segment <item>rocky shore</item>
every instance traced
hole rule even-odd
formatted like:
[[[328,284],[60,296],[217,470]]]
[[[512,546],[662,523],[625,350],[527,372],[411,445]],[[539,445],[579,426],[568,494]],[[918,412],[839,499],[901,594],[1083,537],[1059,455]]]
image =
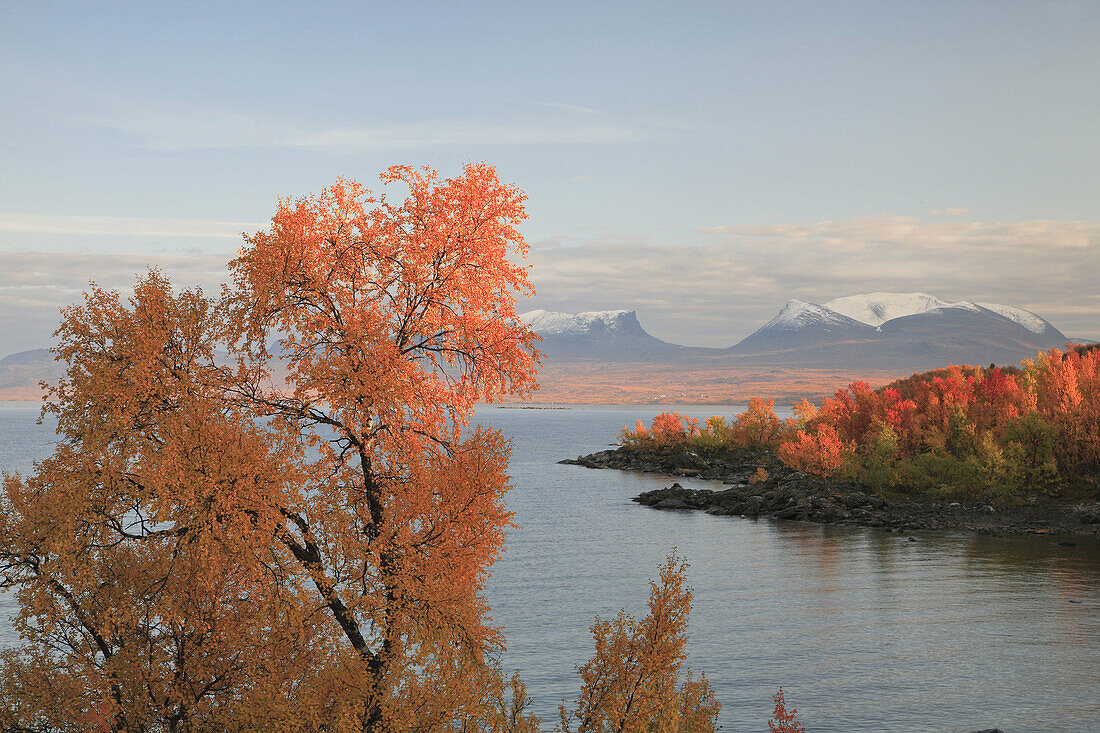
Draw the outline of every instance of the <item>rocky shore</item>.
[[[961,530],[994,535],[1029,534],[1066,536],[1065,543],[1075,542],[1069,536],[1091,539],[1100,538],[1100,501],[1068,506],[1040,497],[1022,506],[998,507],[947,502],[926,502],[882,497],[860,482],[834,482],[784,467],[767,453],[705,455],[689,450],[645,453],[621,448],[560,461],[596,469],[618,469],[722,481],[729,486],[725,490],[687,489],[676,483],[664,489],[644,492],[632,500],[656,509],[699,510],[716,515],[730,515],[873,527],[901,533],[917,530]]]

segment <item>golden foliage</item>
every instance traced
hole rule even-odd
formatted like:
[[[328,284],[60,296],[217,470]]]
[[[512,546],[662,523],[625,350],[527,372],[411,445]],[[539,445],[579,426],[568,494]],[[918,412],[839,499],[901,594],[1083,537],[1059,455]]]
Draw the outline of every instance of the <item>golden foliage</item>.
[[[651,582],[648,615],[639,621],[622,611],[612,620],[597,619],[591,629],[595,644],[595,653],[592,659],[579,668],[583,685],[572,711],[568,711],[563,703],[560,709],[560,728],[563,733],[689,733],[713,733],[720,706],[703,674],[697,678],[688,673],[680,675],[685,658],[686,632],[693,594],[685,584],[686,563],[670,556],[660,571],[659,582]]]

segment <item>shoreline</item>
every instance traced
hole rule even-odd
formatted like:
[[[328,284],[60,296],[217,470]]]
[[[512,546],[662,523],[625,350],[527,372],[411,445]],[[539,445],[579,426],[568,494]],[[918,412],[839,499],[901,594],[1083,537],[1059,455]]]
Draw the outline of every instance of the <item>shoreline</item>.
[[[618,447],[558,462],[596,469],[613,469],[719,481],[727,484],[726,490],[688,489],[677,483],[665,488],[643,492],[631,500],[658,510],[696,510],[719,516],[756,517],[875,528],[898,533],[928,530],[957,530],[989,535],[1030,535],[1100,539],[1100,500],[1069,506],[1041,497],[1027,505],[1010,507],[887,498],[856,481],[832,481],[785,467],[764,451],[706,455],[683,449],[652,454]]]

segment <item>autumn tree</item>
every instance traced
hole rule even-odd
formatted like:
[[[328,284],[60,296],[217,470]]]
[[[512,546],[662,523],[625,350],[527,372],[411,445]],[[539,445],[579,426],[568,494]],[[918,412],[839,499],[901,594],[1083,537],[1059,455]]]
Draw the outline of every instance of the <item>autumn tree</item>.
[[[538,727],[519,676],[506,680],[495,660],[504,643],[481,594],[489,567],[501,551],[511,516],[504,505],[510,444],[495,430],[469,425],[474,405],[535,388],[535,335],[515,317],[516,295],[532,293],[522,261],[527,248],[514,225],[524,219],[524,196],[482,163],[444,181],[432,170],[393,166],[381,179],[409,191],[398,204],[345,180],[315,196],[281,203],[269,229],[249,236],[231,267],[232,282],[215,301],[196,289],[176,294],[160,272],[139,279],[130,298],[92,286],[83,304],[65,310],[56,353],[68,371],[45,408],[57,417],[59,446],[30,476],[5,476],[0,501],[0,582],[15,592],[20,609],[14,622],[24,642],[0,656],[0,728],[12,731],[176,731],[199,730],[374,731],[533,733]],[[712,731],[718,706],[704,677],[680,676],[691,593],[684,587],[683,564],[671,559],[651,589],[649,617],[595,623],[597,654],[585,668],[575,721],[579,730]]]
[[[488,567],[501,550],[510,515],[503,506],[509,446],[496,430],[467,428],[474,404],[529,391],[534,385],[534,335],[515,315],[516,293],[531,293],[525,268],[508,260],[527,251],[515,224],[525,218],[522,193],[499,182],[490,165],[469,165],[461,177],[440,182],[434,171],[397,166],[382,175],[383,182],[404,184],[410,193],[399,205],[343,180],[318,196],[281,204],[269,230],[252,236],[231,267],[235,281],[223,301],[238,362],[228,378],[230,397],[268,425],[276,437],[299,445],[293,461],[304,485],[296,501],[280,508],[284,517],[275,538],[293,555],[357,660],[348,663],[346,687],[355,691],[340,714],[364,729],[434,729],[446,724],[453,712],[473,703],[479,692],[467,683],[502,641],[480,594]],[[267,383],[275,370],[286,374],[283,386]],[[438,705],[440,688],[453,697],[451,705]]]
[[[621,610],[614,620],[597,619],[591,629],[595,644],[595,656],[578,669],[583,685],[571,711],[563,704],[560,709],[560,733],[713,733],[720,706],[705,676],[694,677],[689,673],[681,674],[686,655],[685,648],[692,593],[685,583],[686,563],[670,556],[660,571],[659,581],[650,583],[649,614],[639,621]]]
[[[67,376],[52,392],[48,410],[56,415],[61,441],[53,457],[39,463],[32,477],[5,476],[0,506],[0,568],[5,588],[14,588],[21,608],[13,621],[26,644],[5,652],[0,689],[0,725],[23,730],[184,730],[196,725],[231,730],[303,712],[292,706],[331,652],[315,645],[321,630],[297,602],[291,555],[268,542],[282,518],[274,509],[294,495],[293,467],[279,459],[285,446],[260,429],[247,414],[221,398],[212,362],[216,322],[210,302],[195,290],[173,296],[165,279],[154,272],[138,284],[128,305],[117,294],[93,287],[82,306],[68,309],[59,331],[58,357],[69,365]]]
[[[769,733],[805,733],[805,728],[796,719],[797,709],[787,710],[782,688],[777,692],[773,697],[774,707],[772,719],[768,721]]]
[[[500,552],[510,515],[503,506],[509,443],[495,430],[469,427],[473,405],[534,388],[535,337],[515,316],[516,295],[532,292],[521,260],[527,248],[514,225],[524,218],[523,195],[482,163],[447,181],[428,169],[390,168],[381,180],[409,189],[398,204],[343,180],[318,196],[282,202],[268,230],[251,236],[231,266],[233,281],[217,303],[194,291],[177,296],[155,272],[139,284],[131,301],[94,288],[83,307],[69,309],[58,335],[69,375],[51,398],[63,444],[30,478],[6,477],[2,532],[4,581],[20,595],[23,650],[8,654],[1,700],[10,725],[46,729],[93,727],[118,730],[261,727],[264,714],[281,728],[347,730],[523,729],[522,684],[507,684],[491,661],[503,643],[481,594],[488,567]]]

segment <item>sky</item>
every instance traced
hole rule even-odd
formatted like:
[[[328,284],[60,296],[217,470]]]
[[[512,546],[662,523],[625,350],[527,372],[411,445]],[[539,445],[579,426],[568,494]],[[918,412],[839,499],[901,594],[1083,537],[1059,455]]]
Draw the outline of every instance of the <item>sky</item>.
[[[217,287],[243,233],[265,228],[280,197],[314,194],[342,175],[378,188],[378,174],[393,163],[430,165],[449,177],[471,161],[487,161],[529,196],[524,226],[536,295],[518,306],[569,312],[631,308],[650,333],[676,343],[727,347],[754,330],[793,297],[816,302],[869,291],[922,291],[947,299],[997,302],[1032,309],[1073,338],[1100,335],[1100,2],[669,2],[81,3],[0,1],[0,356],[49,344],[60,306],[77,301],[90,280],[124,290],[150,266],[161,267],[177,286]]]

